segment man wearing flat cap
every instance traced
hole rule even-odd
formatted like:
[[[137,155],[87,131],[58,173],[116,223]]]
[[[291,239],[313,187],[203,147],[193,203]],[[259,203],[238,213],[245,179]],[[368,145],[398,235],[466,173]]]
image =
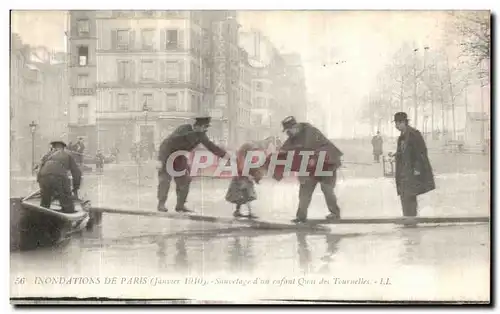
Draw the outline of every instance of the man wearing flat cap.
[[[396,171],[395,176],[397,192],[401,199],[403,215],[412,217],[417,216],[417,196],[426,193],[435,189],[435,183],[432,168],[428,156],[426,144],[420,132],[409,125],[409,121],[406,113],[402,112],[398,112],[394,116],[395,127],[401,132],[397,144],[397,150],[395,155],[396,163]]]
[[[172,178],[172,175],[167,172],[166,165],[168,158],[174,153],[178,151],[191,151],[201,143],[211,152],[215,155],[222,158],[229,158],[227,152],[212,142],[208,137],[206,133],[210,125],[211,117],[198,117],[193,124],[185,124],[180,126],[160,144],[158,159],[158,175],[159,181],[157,193],[158,203],[157,210],[167,212],[165,205]],[[192,212],[184,206],[189,192],[191,179],[189,172],[189,166],[187,157],[183,156],[177,156],[174,161],[173,166],[175,171],[181,171],[186,170],[185,174],[181,176],[173,177],[176,184],[177,200],[177,204],[175,210],[180,213],[185,212]]]
[[[72,155],[65,150],[66,145],[63,141],[57,140],[50,143],[52,150],[42,158],[37,178],[40,187],[41,199],[41,206],[49,209],[53,198],[57,198],[64,213],[71,213],[75,212],[72,191],[76,197],[81,181],[81,171]],[[71,187],[71,182],[67,171],[71,172],[73,183],[73,190]]]
[[[292,222],[301,223],[307,221],[308,208],[312,199],[312,196],[317,184],[319,183],[325,198],[327,207],[330,213],[326,219],[340,219],[340,209],[337,203],[337,199],[334,193],[334,189],[336,184],[336,171],[341,165],[341,157],[343,153],[315,127],[309,123],[298,123],[293,116],[289,116],[282,121],[283,131],[287,132],[288,138],[283,144],[280,149],[281,154],[291,151],[297,154],[301,151],[313,151],[315,154],[310,157],[308,164],[313,165],[312,168],[308,168],[309,176],[299,176],[300,185],[299,194],[299,203],[296,218]],[[322,170],[331,172],[331,175],[325,176],[315,176],[316,171],[316,167],[321,167]],[[318,164],[318,155],[321,151],[325,153],[325,159],[322,165]]]

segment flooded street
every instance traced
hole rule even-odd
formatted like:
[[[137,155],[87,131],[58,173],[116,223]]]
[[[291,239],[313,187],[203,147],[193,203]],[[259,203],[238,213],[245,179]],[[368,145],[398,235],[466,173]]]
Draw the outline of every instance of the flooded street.
[[[72,240],[69,244],[56,248],[11,254],[11,277],[22,276],[31,282],[29,292],[19,285],[11,284],[11,297],[44,295],[50,297],[67,295],[90,296],[119,296],[126,297],[222,299],[267,299],[271,290],[274,298],[334,299],[429,300],[459,300],[467,294],[468,299],[487,300],[489,293],[489,224],[427,225],[411,228],[388,225],[332,225],[327,233],[252,230],[240,226],[122,215],[104,214],[101,227]],[[117,207],[154,212],[156,204],[156,179],[151,169],[142,169],[139,183],[136,168],[112,166],[101,176],[90,174],[85,177],[82,190],[95,206]],[[472,174],[438,174],[436,178],[437,190],[420,198],[420,216],[489,216],[489,173]],[[401,211],[393,180],[384,178],[341,177],[336,190],[344,217],[366,217],[401,216]],[[277,183],[268,179],[257,186],[258,199],[252,207],[262,220],[271,219],[286,222],[294,217],[298,199],[298,186],[294,181]],[[233,207],[223,199],[229,182],[224,179],[197,179],[193,181],[187,207],[206,215],[230,217]],[[320,218],[327,214],[322,193],[318,187],[309,210],[309,218]],[[12,195],[21,195],[31,189],[32,181],[13,180]],[[52,282],[61,277],[87,281],[77,285]],[[175,188],[171,188],[167,208],[172,209],[175,203]],[[106,280],[115,282],[112,287]]]

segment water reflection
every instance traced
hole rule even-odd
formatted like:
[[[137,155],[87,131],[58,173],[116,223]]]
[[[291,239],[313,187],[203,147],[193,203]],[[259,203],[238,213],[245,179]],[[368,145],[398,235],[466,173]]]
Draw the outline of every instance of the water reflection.
[[[311,252],[307,242],[306,235],[308,234],[300,232],[296,232],[297,244],[297,250],[299,266],[302,271],[304,274],[308,274],[311,270]]]
[[[255,266],[255,255],[253,251],[254,247],[253,244],[253,237],[249,236],[241,237],[243,236],[234,236],[230,242],[229,246],[228,255],[228,260],[229,268],[232,273],[252,273],[256,267]]]
[[[188,255],[187,253],[186,244],[186,240],[184,236],[180,236],[176,241],[175,245],[176,249],[175,260],[175,270],[179,273],[187,273],[189,269]]]
[[[156,257],[157,255],[158,270],[165,272],[172,272],[173,269],[177,273],[185,274],[189,272],[189,263],[187,250],[186,245],[186,240],[185,236],[179,236],[175,241],[175,245],[174,264],[172,268],[169,264],[168,257],[173,255],[169,251],[169,240],[173,240],[170,238],[162,237],[158,237],[154,240],[157,246]]]

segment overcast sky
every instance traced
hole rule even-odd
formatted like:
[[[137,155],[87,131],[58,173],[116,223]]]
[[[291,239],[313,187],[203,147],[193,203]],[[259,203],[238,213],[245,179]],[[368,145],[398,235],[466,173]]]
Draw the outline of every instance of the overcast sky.
[[[328,110],[331,120],[330,136],[350,136],[355,131],[353,125],[359,123],[356,118],[364,96],[368,93],[374,84],[376,76],[382,67],[386,64],[393,53],[406,41],[417,47],[438,45],[446,18],[444,12],[420,11],[240,11],[238,18],[244,29],[257,28],[271,39],[277,48],[285,52],[296,52],[301,55],[304,63],[308,92]],[[57,50],[64,50],[65,11],[17,11],[12,14],[12,30],[20,34],[25,42],[34,45],[44,45]],[[366,127],[358,126],[356,132],[367,131]],[[338,61],[346,61],[340,65],[334,65]]]

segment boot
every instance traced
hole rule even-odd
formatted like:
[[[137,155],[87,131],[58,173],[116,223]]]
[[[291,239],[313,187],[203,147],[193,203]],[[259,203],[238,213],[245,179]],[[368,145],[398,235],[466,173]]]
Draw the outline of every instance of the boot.
[[[236,208],[236,209],[233,213],[233,217],[237,218],[244,217],[246,217],[241,213],[240,208],[241,210],[241,205],[237,205]]]
[[[168,209],[166,208],[164,203],[160,202],[157,207],[157,210],[161,212],[168,212]]]
[[[306,219],[296,218],[290,221],[297,224],[307,223],[306,222],[307,220]]]
[[[247,217],[250,219],[255,219],[259,217],[257,216],[252,214],[252,208],[249,202],[247,205],[249,214],[248,215]]]
[[[178,213],[188,213],[193,212],[193,211],[189,209],[184,206],[177,206],[175,210]]]
[[[330,220],[339,220],[340,218],[340,214],[332,213],[331,213],[325,217],[327,218],[325,219]]]

